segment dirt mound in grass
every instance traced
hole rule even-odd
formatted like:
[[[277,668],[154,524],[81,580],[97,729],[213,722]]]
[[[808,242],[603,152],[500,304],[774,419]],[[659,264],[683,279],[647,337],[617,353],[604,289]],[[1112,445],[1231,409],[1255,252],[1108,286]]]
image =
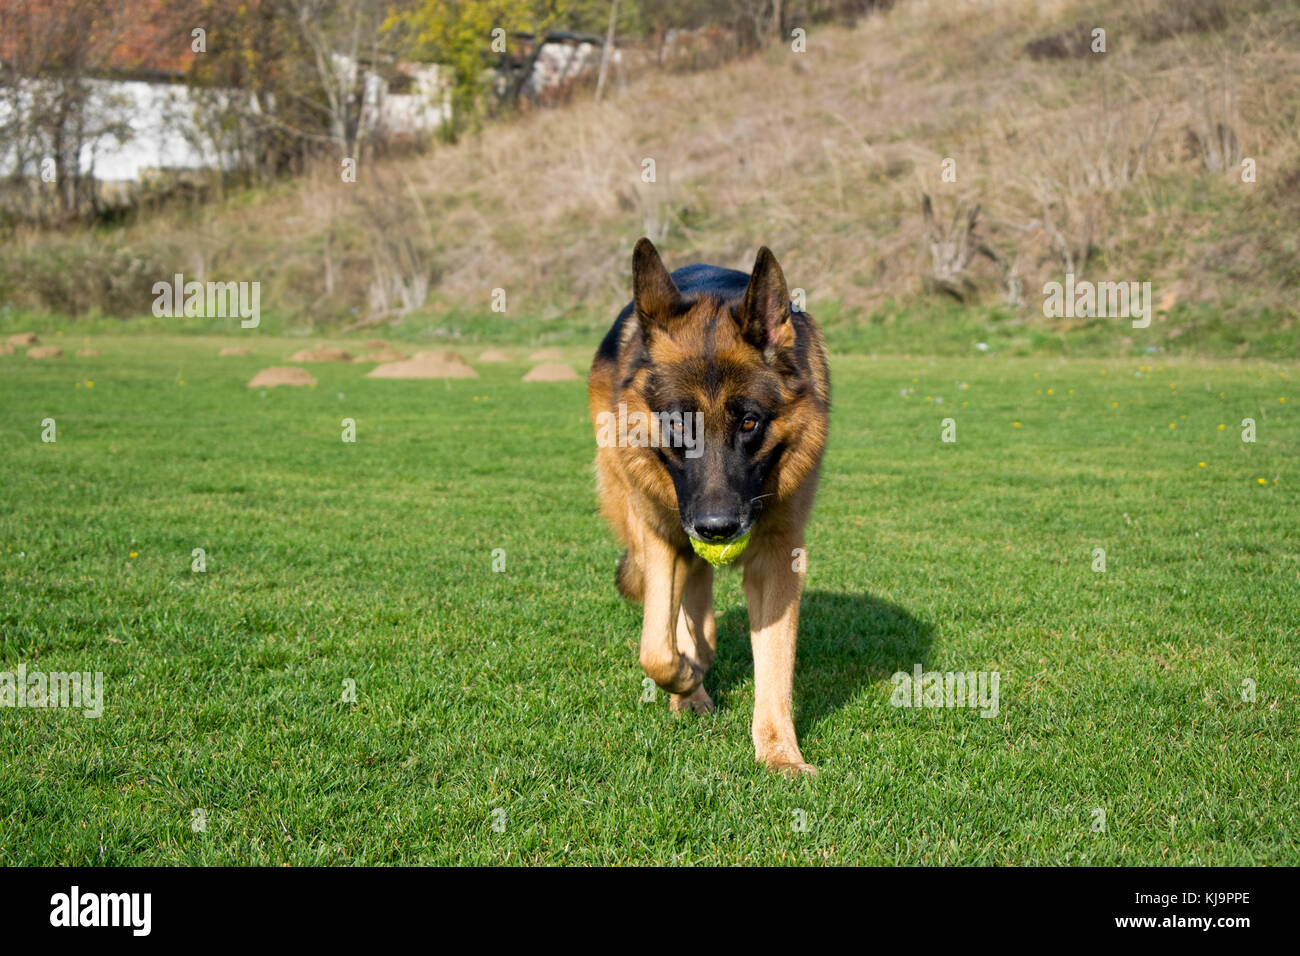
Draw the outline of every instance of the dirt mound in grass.
[[[39,340],[35,333],[27,332],[11,335],[6,341],[7,345],[15,347],[25,347],[39,344]]]
[[[248,382],[248,387],[270,387],[286,385],[295,386],[306,386],[315,385],[316,381],[305,368],[290,366],[277,366],[264,369],[255,375],[253,379]]]
[[[27,351],[27,358],[40,359],[62,357],[63,353],[62,349],[55,346],[41,346],[32,348]]]
[[[536,351],[529,355],[529,361],[540,362],[555,362],[564,360],[564,355],[561,350],[553,348],[549,348]]]
[[[334,347],[325,346],[314,349],[301,350],[289,357],[288,361],[295,362],[348,362],[352,360],[352,356],[344,350]]]
[[[435,378],[478,378],[478,374],[459,356],[449,352],[422,352],[410,359],[381,364],[367,374],[368,378],[428,379]]]
[[[76,355],[79,357],[95,357],[101,354],[99,350],[91,348],[82,348],[77,351]]]
[[[433,351],[421,351],[414,354],[412,358],[416,360],[428,360],[459,364],[463,365],[467,364],[465,359],[457,353],[447,350],[437,350]]]
[[[533,367],[521,380],[527,382],[577,381],[580,376],[568,365],[556,363],[544,363]]]
[[[389,343],[384,340],[375,339],[371,339],[363,342],[363,347],[369,349],[382,350],[390,348]]]
[[[502,350],[494,349],[489,349],[480,354],[479,361],[488,363],[511,362],[513,359],[510,354]]]
[[[388,346],[385,346],[378,351],[360,357],[354,360],[361,363],[370,362],[376,362],[380,363],[401,361],[410,358],[407,354],[398,351]]]
[[[238,347],[232,346],[223,348],[219,351],[219,357],[229,357],[246,356],[251,354],[250,349],[243,347]]]

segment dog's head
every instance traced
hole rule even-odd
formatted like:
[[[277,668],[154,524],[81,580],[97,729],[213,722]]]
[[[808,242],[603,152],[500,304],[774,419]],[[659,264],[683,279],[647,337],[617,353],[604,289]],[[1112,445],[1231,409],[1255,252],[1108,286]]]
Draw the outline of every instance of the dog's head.
[[[765,246],[759,250],[744,296],[738,301],[707,293],[687,297],[677,288],[653,244],[643,237],[633,253],[634,310],[643,343],[639,363],[647,371],[640,391],[660,434],[654,450],[672,478],[683,530],[690,536],[708,543],[729,542],[749,532],[767,500],[780,494],[780,482],[773,480],[784,458],[812,437],[821,442],[825,428],[818,423],[816,437],[805,434],[809,409],[803,406],[811,385],[807,371],[807,342],[801,342],[792,317],[786,279],[774,255]]]

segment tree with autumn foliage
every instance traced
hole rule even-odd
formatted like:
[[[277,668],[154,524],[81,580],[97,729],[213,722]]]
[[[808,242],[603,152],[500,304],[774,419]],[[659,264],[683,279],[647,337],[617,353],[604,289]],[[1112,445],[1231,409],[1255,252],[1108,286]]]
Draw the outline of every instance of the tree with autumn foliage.
[[[406,50],[403,33],[384,27],[394,8],[394,0],[252,0],[234,5],[226,0],[199,0],[198,22],[205,24],[209,40],[207,53],[197,59],[190,78],[206,113],[204,124],[213,138],[240,153],[238,165],[251,166],[264,176],[295,169],[306,156],[323,152],[356,159],[366,151],[373,124],[373,98],[367,94],[367,82],[385,81]]]
[[[603,30],[609,9],[609,0],[426,0],[413,10],[390,19],[390,27],[400,26],[411,33],[413,55],[442,64],[448,68],[453,120],[443,132],[451,138],[476,125],[496,104],[512,105],[516,91],[493,91],[494,69],[508,53],[517,51],[519,34],[532,34],[537,44],[548,31],[557,28]]]
[[[95,0],[22,0],[0,9],[0,167],[7,169],[9,182],[0,199],[0,218],[12,217],[50,223],[94,215],[100,207],[94,171],[95,153],[128,140],[132,135],[124,102],[96,82],[113,59],[130,63],[121,50],[125,18],[121,11]]]

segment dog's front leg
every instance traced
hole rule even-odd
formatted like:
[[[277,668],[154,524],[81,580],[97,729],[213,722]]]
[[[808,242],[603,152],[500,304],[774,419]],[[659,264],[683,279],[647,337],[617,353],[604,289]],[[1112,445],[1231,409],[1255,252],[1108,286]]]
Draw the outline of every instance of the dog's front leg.
[[[698,670],[701,680],[707,673],[715,657],[717,640],[716,621],[712,605],[713,568],[701,558],[695,557],[689,561],[687,574],[681,601],[681,608],[677,618],[676,641],[679,653]],[[672,694],[669,707],[675,712],[693,711],[699,714],[714,713],[715,706],[701,682],[689,696]]]
[[[755,673],[755,705],[752,733],[757,759],[773,770],[793,775],[804,773],[815,774],[816,768],[805,762],[796,737],[792,716],[792,689],[803,575],[793,569],[790,554],[803,543],[790,541],[787,545],[766,548],[745,566],[744,587],[748,606]]]
[[[640,645],[640,662],[646,674],[669,693],[688,699],[702,683],[703,671],[677,649],[677,623],[692,556],[681,554],[647,527],[642,533],[640,556],[643,566],[645,585],[643,626]]]

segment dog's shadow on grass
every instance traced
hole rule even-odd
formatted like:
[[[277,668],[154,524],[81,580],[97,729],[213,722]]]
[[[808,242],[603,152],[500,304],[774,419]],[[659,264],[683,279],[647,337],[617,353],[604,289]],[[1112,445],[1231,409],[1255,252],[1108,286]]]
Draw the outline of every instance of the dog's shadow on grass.
[[[926,665],[933,639],[933,627],[897,605],[872,595],[810,590],[804,593],[801,606],[794,688],[796,731],[802,734],[859,694],[865,688],[886,680],[899,671],[911,672],[915,663]],[[718,619],[718,652],[705,684],[719,708],[732,707],[736,689],[754,674],[747,609],[743,604],[727,609]]]

